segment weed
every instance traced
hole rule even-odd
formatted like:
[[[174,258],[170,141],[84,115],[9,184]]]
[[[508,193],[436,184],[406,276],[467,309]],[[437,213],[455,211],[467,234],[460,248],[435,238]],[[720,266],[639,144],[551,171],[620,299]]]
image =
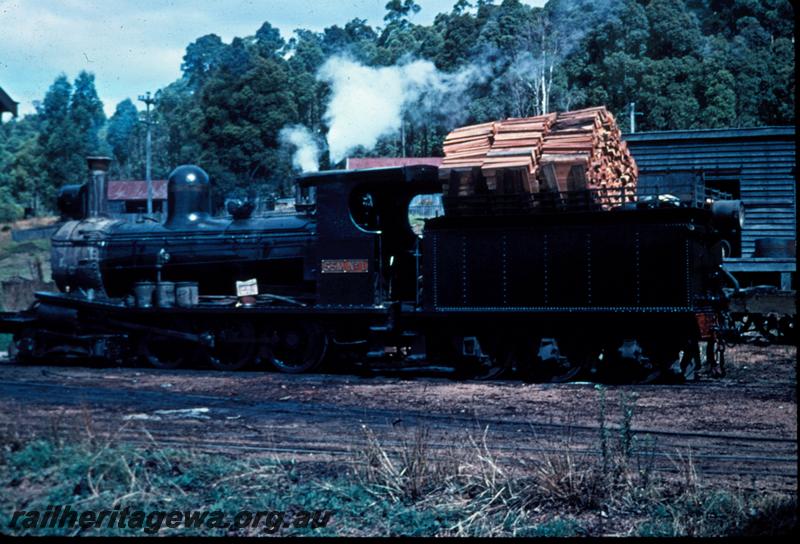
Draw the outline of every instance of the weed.
[[[0,461],[0,478],[7,491],[0,498],[0,522],[5,528],[14,509],[43,509],[49,504],[70,505],[74,509],[126,507],[145,510],[220,510],[231,513],[241,510],[333,510],[332,523],[320,530],[289,529],[289,534],[356,536],[377,535],[439,536],[567,536],[635,533],[642,536],[699,536],[785,534],[796,530],[796,497],[783,495],[765,496],[742,490],[707,486],[697,471],[690,451],[672,459],[680,475],[672,478],[651,470],[653,456],[642,451],[652,441],[634,436],[635,398],[621,397],[619,426],[610,424],[604,404],[606,391],[600,390],[601,451],[574,444],[571,431],[556,448],[544,449],[523,467],[502,461],[491,451],[488,427],[477,437],[470,436],[447,450],[432,441],[430,429],[419,428],[387,447],[370,428],[362,428],[364,440],[348,465],[311,478],[301,476],[303,465],[291,460],[257,456],[244,457],[164,447],[142,427],[143,443],[133,445],[98,432],[85,410],[80,440],[74,432],[65,440],[59,413],[40,437],[10,436]],[[162,529],[162,534],[228,534],[223,529]],[[131,535],[131,529],[95,528],[85,533]],[[79,530],[30,530],[34,534],[76,534]],[[244,528],[236,534],[261,535],[257,528]]]
[[[599,399],[598,423],[600,436],[599,436],[601,452],[603,474],[608,474],[608,467],[610,463],[610,459],[608,443],[609,439],[609,432],[606,421],[606,390],[604,386],[599,384],[594,387],[598,391]]]

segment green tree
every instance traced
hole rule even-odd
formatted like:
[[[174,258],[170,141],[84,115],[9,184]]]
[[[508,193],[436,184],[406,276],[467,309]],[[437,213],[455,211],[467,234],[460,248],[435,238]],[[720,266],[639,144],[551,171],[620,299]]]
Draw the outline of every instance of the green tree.
[[[794,7],[788,0],[550,0],[538,8],[518,0],[454,0],[452,10],[437,15],[431,25],[412,24],[409,18],[420,9],[416,0],[387,0],[384,27],[377,31],[359,18],[320,31],[297,29],[286,44],[277,29],[266,21],[250,36],[235,37],[227,44],[216,34],[201,36],[186,46],[181,78],[157,91],[153,113],[153,176],[164,177],[178,164],[198,163],[211,173],[218,200],[228,191],[289,192],[291,180],[291,153],[276,140],[283,126],[300,122],[315,132],[325,134],[323,116],[330,89],[315,77],[320,67],[330,56],[345,54],[369,66],[391,65],[409,58],[429,59],[442,71],[452,73],[468,68],[481,75],[460,91],[461,111],[454,112],[451,104],[439,112],[414,105],[404,124],[405,145],[398,134],[381,139],[373,150],[359,150],[359,154],[440,154],[442,138],[454,124],[486,121],[516,115],[605,104],[621,119],[632,100],[643,114],[637,124],[641,130],[655,130],[795,123]],[[115,158],[115,175],[144,177],[144,140],[134,104],[124,100],[106,123],[92,74],[83,73],[71,84],[64,75],[56,78],[34,114],[0,125],[0,217],[17,217],[24,207],[52,208],[59,185],[85,181],[85,155],[109,149]]]
[[[6,210],[20,210],[25,207],[31,208],[35,210],[39,209],[43,198],[49,195],[42,154],[42,150],[36,138],[32,137],[26,139],[14,156],[9,173],[8,185],[4,188],[11,191],[15,198],[14,206],[6,207]],[[19,218],[18,212],[14,218]]]
[[[200,163],[202,155],[200,136],[204,113],[201,107],[197,93],[185,79],[181,79],[158,91],[155,96],[156,104],[152,113],[153,129],[153,177],[166,178],[170,171],[181,164]],[[145,172],[143,142],[138,142],[136,149],[141,150],[132,162],[135,177],[143,178]],[[141,138],[141,130],[136,135]]]
[[[45,183],[39,198],[41,203],[46,207],[53,209],[58,188],[67,183],[80,183],[84,181],[86,168],[84,159],[80,155],[82,144],[79,131],[74,123],[74,119],[70,114],[70,103],[72,92],[72,86],[64,74],[58,76],[46,93],[39,112],[42,122],[42,129],[38,138],[44,164]]]
[[[138,111],[131,99],[127,98],[116,106],[115,112],[109,120],[108,125],[106,139],[111,148],[115,161],[112,165],[113,173],[118,177],[127,178],[131,177],[131,169],[130,160],[135,151],[135,138],[138,128]]]
[[[103,105],[97,93],[95,86],[95,78],[93,74],[81,70],[73,85],[73,89],[69,109],[69,113],[78,143],[78,153],[84,156],[101,154],[105,150],[99,139],[99,131],[106,121]]]
[[[42,186],[45,180],[42,152],[38,140],[41,124],[40,115],[30,114],[0,125],[0,221],[13,221],[21,218],[26,208],[37,209]]]
[[[387,13],[384,17],[384,21],[388,23],[400,23],[406,21],[409,15],[418,13],[422,8],[413,0],[389,0],[385,6]]]
[[[200,106],[204,112],[199,138],[204,163],[217,182],[217,197],[219,203],[225,194],[250,190],[256,185],[274,184],[285,181],[283,168],[289,168],[291,164],[281,165],[277,162],[278,134],[282,126],[298,122],[297,109],[289,88],[290,74],[285,60],[252,55],[241,65],[229,66],[224,63],[211,77],[200,93]],[[242,58],[234,55],[231,59]]]
[[[704,94],[706,106],[703,112],[703,125],[708,128],[720,128],[733,126],[736,121],[736,96],[734,91],[735,85],[735,80],[732,74],[726,70],[721,70],[711,75],[710,83],[706,88]]]
[[[217,66],[220,53],[225,47],[220,37],[215,34],[208,34],[199,38],[187,46],[181,67],[184,76],[188,81],[192,88],[198,88],[204,83],[208,74]]]
[[[293,53],[288,60],[290,72],[290,81],[289,86],[293,93],[300,122],[307,127],[320,128],[323,109],[324,85],[316,79],[315,74],[326,58],[323,49],[322,37],[318,34],[307,30],[299,30],[289,43],[287,48]]]
[[[256,31],[255,38],[259,49],[259,53],[264,56],[276,55],[285,47],[286,43],[284,39],[282,38],[278,29],[273,27],[269,22],[264,22],[260,28]]]
[[[433,25],[438,28],[442,38],[442,43],[435,60],[437,67],[444,70],[454,70],[468,63],[480,31],[479,20],[471,15],[457,10],[458,3],[452,14],[439,15]]]
[[[651,31],[648,51],[651,58],[656,59],[681,56],[698,52],[702,42],[702,34],[699,23],[695,15],[688,9],[682,0],[652,0],[647,6],[646,11]]]

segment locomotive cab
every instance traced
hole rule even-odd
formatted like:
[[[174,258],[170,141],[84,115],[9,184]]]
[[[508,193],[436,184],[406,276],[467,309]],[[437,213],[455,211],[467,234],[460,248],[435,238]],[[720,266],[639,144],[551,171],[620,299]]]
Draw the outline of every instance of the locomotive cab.
[[[307,194],[316,193],[315,213],[318,227],[317,264],[318,303],[322,305],[343,305],[350,306],[381,305],[390,301],[414,301],[417,293],[418,239],[410,225],[407,212],[409,204],[416,195],[440,192],[441,188],[436,168],[429,166],[408,166],[350,171],[327,171],[304,176],[298,180],[299,190]]]

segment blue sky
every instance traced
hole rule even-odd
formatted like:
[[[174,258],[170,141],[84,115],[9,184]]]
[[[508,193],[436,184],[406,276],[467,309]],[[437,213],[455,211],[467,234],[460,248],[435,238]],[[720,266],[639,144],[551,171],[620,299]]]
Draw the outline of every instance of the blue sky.
[[[47,89],[58,74],[63,72],[72,80],[81,69],[95,73],[98,92],[109,116],[119,101],[164,86],[179,77],[181,60],[186,46],[198,37],[210,33],[217,33],[228,43],[234,36],[252,35],[265,20],[278,27],[286,39],[297,28],[321,29],[336,24],[342,25],[355,17],[364,18],[373,26],[381,26],[387,0],[7,0],[0,0],[0,84],[12,98],[20,102],[20,113],[33,112],[33,101],[42,99]],[[411,19],[418,24],[430,24],[437,13],[450,10],[457,0],[417,0],[423,9]],[[545,0],[522,0],[530,5],[543,5]]]

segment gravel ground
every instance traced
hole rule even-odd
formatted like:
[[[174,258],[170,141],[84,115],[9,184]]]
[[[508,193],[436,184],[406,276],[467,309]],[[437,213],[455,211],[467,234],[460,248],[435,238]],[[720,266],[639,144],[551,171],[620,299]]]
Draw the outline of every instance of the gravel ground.
[[[223,372],[197,369],[164,371],[136,368],[107,368],[64,366],[24,366],[6,363],[0,366],[0,426],[7,435],[22,436],[54,432],[117,436],[128,441],[148,440],[218,451],[291,457],[325,472],[363,448],[366,427],[389,449],[398,448],[421,426],[429,430],[433,450],[443,453],[485,438],[486,444],[507,466],[523,470],[527,459],[568,446],[590,455],[597,455],[601,391],[591,384],[536,385],[509,381],[454,381],[444,378],[383,376],[367,378],[341,374],[287,375],[268,372]],[[632,425],[639,450],[664,471],[675,470],[675,459],[692,454],[699,471],[715,478],[771,490],[796,491],[797,463],[796,348],[792,346],[747,346],[729,348],[726,379],[704,378],[686,385],[604,386],[606,420],[612,428],[622,422],[622,403],[633,408]]]

